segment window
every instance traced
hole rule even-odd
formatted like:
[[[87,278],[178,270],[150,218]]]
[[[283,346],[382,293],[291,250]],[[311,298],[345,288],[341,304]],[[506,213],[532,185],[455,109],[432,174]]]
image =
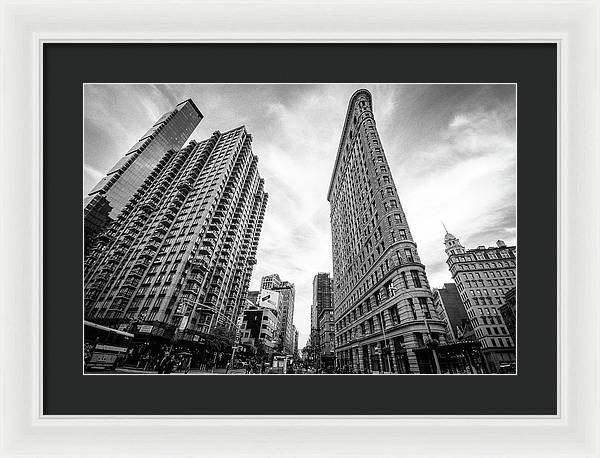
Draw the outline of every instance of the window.
[[[411,312],[414,320],[417,320],[417,316],[413,301],[413,299],[412,298],[408,298],[408,301]]]
[[[413,283],[416,288],[421,288],[422,286],[418,271],[413,271],[410,271]]]
[[[398,324],[400,321],[397,306],[394,305],[388,309],[388,312],[391,318],[392,323],[394,324]]]
[[[405,272],[401,272],[401,274],[405,288],[408,289],[409,287],[407,279],[406,274]]]
[[[424,314],[426,319],[431,319],[431,314],[428,303],[427,298],[421,297],[419,298],[418,298],[421,308]]]
[[[410,248],[404,248],[405,256],[408,262],[414,262],[414,260],[412,252]]]
[[[393,297],[395,294],[395,288],[393,282],[389,282],[388,284],[387,282],[386,288],[388,296],[389,297]]]

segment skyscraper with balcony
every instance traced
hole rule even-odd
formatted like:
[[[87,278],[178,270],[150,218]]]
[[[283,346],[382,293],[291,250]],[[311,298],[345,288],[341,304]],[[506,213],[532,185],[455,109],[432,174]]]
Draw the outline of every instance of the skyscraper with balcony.
[[[85,261],[85,316],[94,321],[135,332],[152,343],[177,340],[200,343],[218,327],[232,330],[246,303],[246,297],[255,258],[268,197],[264,190],[264,182],[258,172],[258,159],[252,152],[250,135],[243,126],[224,133],[216,131],[209,139],[199,142],[193,140],[181,150],[172,149],[166,152],[153,168],[118,216],[98,238]]]
[[[421,261],[395,186],[389,166],[375,124],[372,97],[368,90],[360,89],[351,97],[344,124],[328,193],[331,210],[332,247],[333,251],[333,301],[337,366],[363,373],[378,372],[413,373],[438,371],[434,347],[445,340],[445,325],[435,312],[424,266]]]
[[[164,114],[156,121],[109,171],[105,177],[90,191],[84,201],[84,234],[86,253],[90,247],[97,235],[109,224],[116,219],[134,194],[169,150],[179,150],[184,144],[203,118],[202,114],[192,100],[188,99],[180,103],[172,110]]]
[[[505,295],[516,289],[516,246],[507,246],[503,241],[498,240],[495,247],[486,247],[482,245],[474,249],[466,250],[457,237],[447,231],[444,238],[445,251],[448,256],[447,263],[470,322],[475,336],[479,341],[490,372],[514,373],[516,369],[515,344],[501,312],[501,307],[506,304]]]

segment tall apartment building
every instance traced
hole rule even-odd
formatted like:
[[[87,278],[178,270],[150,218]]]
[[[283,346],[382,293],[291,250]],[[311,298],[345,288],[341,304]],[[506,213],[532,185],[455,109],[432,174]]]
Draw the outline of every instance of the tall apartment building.
[[[329,312],[333,312],[332,291],[332,280],[329,273],[320,272],[313,278],[313,297],[311,309],[311,342],[315,357],[320,368],[321,355],[322,353],[322,343],[321,318],[328,321],[331,317]],[[330,355],[330,347],[334,346],[334,342],[331,342],[327,350],[327,355]],[[327,314],[322,317],[322,312],[326,310]],[[328,328],[329,326],[324,323],[324,327]],[[327,337],[330,337],[328,333]]]
[[[116,219],[99,237],[85,260],[85,319],[129,330],[156,343],[176,337],[181,341],[200,342],[217,328],[232,329],[245,305],[268,197],[264,190],[264,181],[258,174],[258,159],[252,152],[250,135],[243,126],[224,133],[217,132],[202,142],[191,141],[182,150],[168,150],[153,168]]]
[[[294,342],[293,321],[295,298],[295,287],[293,283],[281,280],[278,274],[273,274],[265,276],[261,279],[261,288],[279,292],[279,297],[280,307],[278,312],[279,322],[278,334],[280,343],[280,350],[285,353],[292,354]]]
[[[162,115],[140,138],[110,170],[107,174],[89,193],[84,202],[84,234],[86,253],[90,247],[97,235],[119,216],[133,195],[137,191],[163,158],[167,151],[172,150],[179,151],[203,118],[202,114],[192,100],[188,99],[180,103],[172,110]]]
[[[475,335],[481,345],[483,354],[487,362],[489,372],[515,372],[515,345],[500,311],[500,307],[504,304],[504,295],[516,286],[516,246],[507,246],[503,241],[499,240],[496,247],[479,246],[474,249],[467,250],[454,235],[447,232],[444,239],[445,249],[448,256],[447,263],[461,298]]]
[[[353,94],[349,103],[328,194],[331,210],[334,285],[333,298],[337,363],[339,367],[362,372],[437,372],[436,356],[432,348],[445,340],[445,325],[435,312],[424,265],[420,261],[419,255],[400,201],[375,124],[371,94],[362,88]]]

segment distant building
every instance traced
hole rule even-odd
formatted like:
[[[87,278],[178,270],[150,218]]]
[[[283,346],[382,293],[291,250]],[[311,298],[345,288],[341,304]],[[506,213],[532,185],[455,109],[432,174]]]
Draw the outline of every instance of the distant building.
[[[294,341],[294,351],[293,353],[294,357],[298,358],[299,356],[299,350],[298,346],[299,344],[298,340],[299,336],[299,333],[296,327],[296,326],[293,325]]]
[[[247,299],[251,304],[256,305],[258,304],[259,291],[248,291],[247,298]]]
[[[329,273],[320,272],[313,278],[313,300],[311,308],[311,347],[314,353],[313,357],[316,362],[318,367],[322,367],[321,356],[328,358],[335,357],[334,351],[335,343],[335,336],[330,334],[335,330],[330,328],[334,326],[333,313],[332,280]],[[332,364],[332,360],[327,363]]]
[[[474,249],[466,250],[457,237],[447,232],[444,239],[445,249],[448,256],[447,262],[476,338],[479,342],[490,372],[495,373],[515,373],[515,343],[500,312],[500,308],[504,303],[505,294],[516,287],[516,246],[508,246],[499,239],[496,247],[479,246]]]
[[[259,361],[269,361],[277,348],[277,342],[276,335],[278,324],[278,320],[276,311],[269,308],[264,308],[257,306],[251,306],[244,310],[241,326],[241,344],[251,350],[246,352],[246,356],[253,354]]]
[[[319,344],[320,366],[323,369],[327,371],[333,371],[335,368],[335,325],[333,313],[333,308],[324,308],[320,310],[319,319]]]
[[[516,288],[512,288],[506,293],[504,297],[504,304],[500,306],[499,310],[505,322],[510,335],[512,338],[516,347],[517,343],[516,330]]]
[[[279,328],[277,333],[279,342],[279,351],[284,353],[293,354],[294,339],[293,328],[293,319],[295,299],[295,287],[293,283],[281,280],[278,274],[272,274],[261,278],[261,288],[279,293],[279,307],[278,311],[279,323]]]
[[[443,288],[433,289],[434,305],[440,310],[440,314],[446,322],[450,340],[458,340],[462,338],[469,332],[470,324],[467,314],[455,284],[453,283],[445,283]]]

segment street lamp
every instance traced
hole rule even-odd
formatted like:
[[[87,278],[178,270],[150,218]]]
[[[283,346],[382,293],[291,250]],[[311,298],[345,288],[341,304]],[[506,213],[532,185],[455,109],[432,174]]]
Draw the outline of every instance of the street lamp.
[[[241,336],[242,329],[231,319],[224,315],[219,315],[219,311],[216,307],[194,301],[188,298],[185,298],[181,300],[186,305],[186,301],[189,301],[193,306],[195,311],[197,307],[204,308],[209,310],[217,314],[217,318],[216,322],[219,323],[219,318],[227,320],[239,333]],[[226,374],[228,373],[229,369],[233,364],[235,353],[237,347],[238,335],[236,335],[232,348],[232,353],[229,365],[226,369]],[[185,325],[182,331],[187,328],[188,320]],[[194,312],[190,312],[190,315]]]
[[[441,373],[441,369],[438,358],[436,349],[433,345],[434,340],[432,337],[432,333],[426,314],[423,319],[429,336],[429,340],[432,344],[431,348],[435,366],[436,368],[436,373]],[[382,327],[384,339],[384,344],[386,341],[384,325],[383,316],[380,317],[382,323]],[[390,289],[395,296],[396,290],[395,286],[391,286]],[[378,312],[382,314],[382,311]],[[389,359],[388,362],[389,364]]]

